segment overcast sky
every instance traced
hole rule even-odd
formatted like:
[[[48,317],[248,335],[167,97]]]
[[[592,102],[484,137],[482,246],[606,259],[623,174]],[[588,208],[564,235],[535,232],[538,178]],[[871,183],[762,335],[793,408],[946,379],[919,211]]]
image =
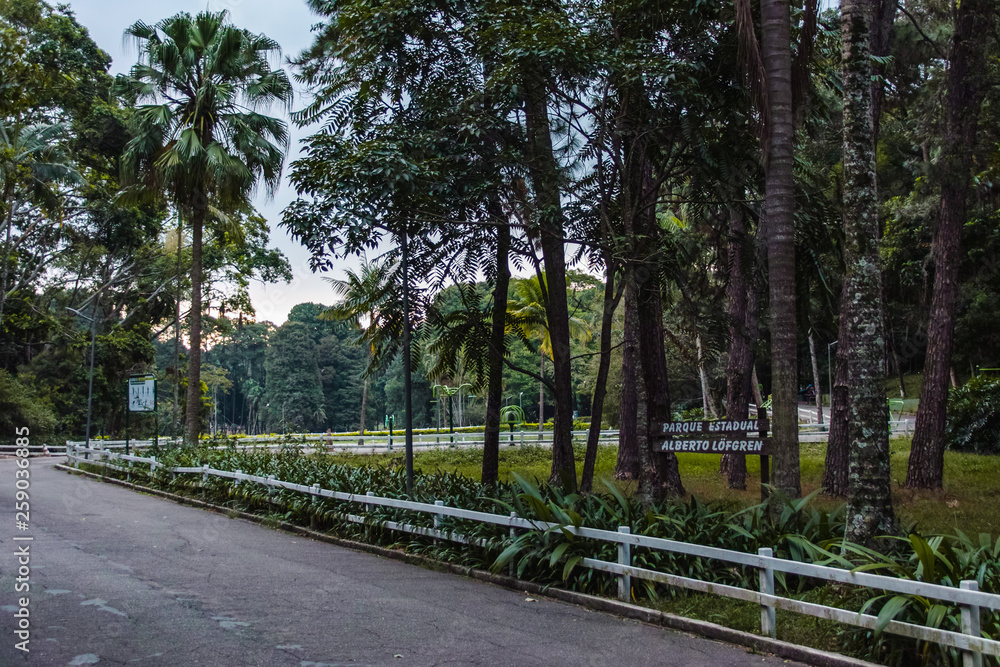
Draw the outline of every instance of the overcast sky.
[[[181,11],[195,13],[207,7],[213,11],[228,10],[233,24],[256,33],[263,33],[280,43],[285,57],[296,55],[312,42],[310,27],[320,21],[301,0],[278,2],[259,0],[211,0],[207,3],[184,0],[147,0],[141,4],[122,0],[71,0],[69,4],[82,25],[88,28],[94,41],[113,58],[112,74],[127,72],[138,56],[134,48],[123,45],[123,33],[128,26],[139,20],[152,23]],[[291,307],[305,301],[332,303],[330,288],[321,278],[310,271],[308,264],[309,253],[277,226],[283,208],[294,199],[294,193],[285,180],[272,202],[265,202],[261,196],[255,204],[270,222],[272,243],[282,250],[292,265],[294,277],[292,283],[263,286],[255,281],[250,288],[258,320],[268,320],[280,324],[284,322]],[[307,135],[292,126],[292,143],[289,160],[297,155],[298,140]],[[276,108],[271,113],[278,115],[284,113]],[[296,99],[295,108],[302,107],[301,101]]]

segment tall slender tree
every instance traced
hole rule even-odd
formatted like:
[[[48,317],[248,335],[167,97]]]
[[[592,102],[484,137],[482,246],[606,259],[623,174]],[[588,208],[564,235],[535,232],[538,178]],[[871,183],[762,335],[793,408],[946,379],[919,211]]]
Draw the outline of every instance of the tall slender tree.
[[[971,182],[980,107],[986,92],[982,82],[982,72],[986,70],[985,41],[990,32],[985,21],[993,4],[982,0],[965,0],[952,4],[954,26],[950,50],[945,107],[946,125],[942,155],[937,175],[941,182],[941,213],[933,244],[934,283],[927,335],[927,349],[922,386],[905,486],[912,488],[941,488],[943,484],[943,459],[947,409],[947,399],[954,334],[962,228],[966,221],[967,200]]]
[[[246,201],[260,183],[270,196],[278,186],[289,139],[285,122],[260,112],[276,103],[289,107],[294,93],[284,70],[272,67],[269,59],[280,56],[280,47],[273,39],[238,28],[227,21],[227,12],[203,12],[194,15],[182,12],[151,25],[139,20],[124,32],[139,49],[139,62],[118,79],[119,89],[136,108],[133,134],[122,160],[122,179],[136,192],[166,193],[190,225],[192,238],[191,267],[190,351],[188,375],[186,441],[196,443],[199,433],[200,378],[203,296],[203,232],[212,208],[231,211]]]
[[[797,395],[798,388],[795,291],[794,191],[793,158],[795,139],[791,79],[790,0],[761,0],[762,28],[761,53],[766,84],[766,101],[769,126],[765,170],[765,227],[768,251],[772,377],[772,394],[774,461],[773,483],[778,490],[791,497],[798,497],[801,493],[798,432]]]
[[[846,540],[869,545],[875,537],[896,531],[896,519],[892,508],[888,434],[888,409],[885,395],[886,355],[879,246],[871,83],[872,69],[869,46],[872,3],[868,0],[843,0],[841,4],[842,74],[844,97],[844,124],[843,135],[845,256],[847,293],[850,303],[847,325],[849,346],[847,352],[849,441]]]

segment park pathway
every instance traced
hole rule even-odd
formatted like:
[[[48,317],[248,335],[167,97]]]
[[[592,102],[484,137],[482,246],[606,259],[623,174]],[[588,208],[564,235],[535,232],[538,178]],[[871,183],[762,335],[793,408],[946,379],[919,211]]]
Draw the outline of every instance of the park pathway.
[[[530,600],[527,595],[448,573],[442,573],[314,541],[56,470],[53,459],[31,459],[30,530],[14,530],[15,461],[0,460],[0,550],[0,665],[138,665],[236,667],[331,667],[335,665],[619,665],[737,666],[790,664],[779,659],[748,654],[744,649],[545,599]],[[30,536],[30,655],[14,649],[15,585],[15,535]]]

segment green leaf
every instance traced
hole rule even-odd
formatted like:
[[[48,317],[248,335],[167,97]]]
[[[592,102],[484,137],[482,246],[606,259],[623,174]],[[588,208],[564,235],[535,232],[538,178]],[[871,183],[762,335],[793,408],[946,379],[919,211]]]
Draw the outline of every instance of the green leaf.
[[[579,555],[569,557],[563,569],[562,578],[565,582],[569,577],[576,565],[582,561],[584,557]]]
[[[549,566],[554,567],[555,565],[561,558],[567,549],[571,546],[569,542],[565,542],[558,545],[552,552],[549,558]]]
[[[874,632],[876,637],[880,635],[888,624],[905,608],[906,608],[911,601],[907,596],[897,596],[893,597],[883,606],[878,615],[876,626]]]

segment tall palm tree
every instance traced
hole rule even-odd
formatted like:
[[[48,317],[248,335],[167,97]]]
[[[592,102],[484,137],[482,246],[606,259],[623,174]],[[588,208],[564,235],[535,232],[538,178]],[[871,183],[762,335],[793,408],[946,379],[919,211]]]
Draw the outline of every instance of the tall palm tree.
[[[363,256],[358,272],[347,270],[345,279],[324,278],[331,285],[338,300],[336,305],[320,314],[320,319],[344,321],[360,332],[358,342],[365,346],[368,357],[368,364],[363,379],[361,410],[359,431],[364,435],[369,379],[372,371],[382,365],[395,350],[393,341],[399,338],[402,327],[402,309],[395,268],[383,262],[369,261]],[[364,326],[363,320],[368,320],[368,327]]]
[[[133,134],[122,160],[123,181],[134,192],[167,194],[190,225],[192,236],[191,270],[190,349],[187,403],[186,441],[196,443],[199,433],[202,291],[202,229],[213,208],[223,211],[232,210],[245,203],[261,182],[270,196],[278,186],[290,136],[284,121],[259,113],[276,103],[291,106],[292,88],[285,71],[271,68],[270,57],[280,57],[280,45],[265,36],[255,34],[227,23],[227,12],[203,12],[194,15],[182,12],[151,25],[138,21],[124,32],[139,49],[139,60],[129,73],[118,78],[119,89],[136,107]]]
[[[508,313],[512,316],[516,326],[525,337],[538,340],[539,346],[539,376],[544,379],[545,361],[546,357],[551,359],[553,354],[552,343],[547,320],[544,295],[546,291],[546,283],[544,275],[513,280],[514,298],[508,301]],[[575,339],[584,341],[590,338],[590,329],[586,322],[576,316],[568,319],[570,335]],[[543,432],[544,414],[544,383],[539,381],[539,433]]]
[[[766,84],[767,114],[769,118],[769,137],[765,173],[765,199],[771,320],[771,340],[773,413],[774,473],[773,480],[776,488],[792,498],[801,496],[798,437],[797,394],[798,385],[795,307],[794,184],[793,168],[794,118],[792,107],[791,69],[790,0],[761,0],[762,26],[761,54]]]

